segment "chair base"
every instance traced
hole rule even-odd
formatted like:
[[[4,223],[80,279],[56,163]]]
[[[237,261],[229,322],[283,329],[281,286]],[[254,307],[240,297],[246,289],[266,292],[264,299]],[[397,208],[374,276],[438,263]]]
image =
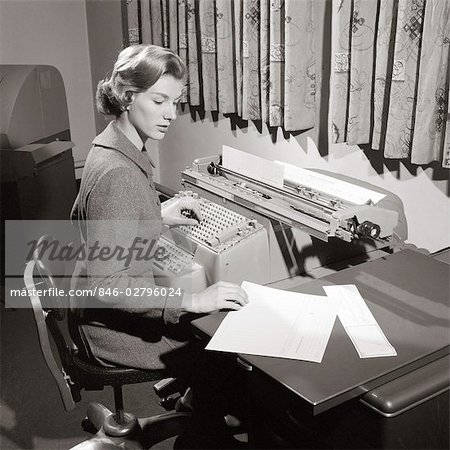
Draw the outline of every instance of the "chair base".
[[[87,412],[87,420],[93,430],[98,430],[96,434],[88,440],[83,442],[72,448],[72,450],[105,450],[123,448],[125,442],[127,450],[135,450],[148,449],[157,443],[181,433],[184,429],[191,415],[190,413],[171,412],[143,419],[137,419],[131,414],[125,414],[126,419],[126,423],[122,426],[114,422],[114,413],[104,406],[98,403],[90,403]]]

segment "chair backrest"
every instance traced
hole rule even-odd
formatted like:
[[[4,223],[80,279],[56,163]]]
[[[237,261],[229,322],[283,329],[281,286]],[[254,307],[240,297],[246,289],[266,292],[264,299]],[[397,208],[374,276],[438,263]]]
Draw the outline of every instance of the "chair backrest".
[[[58,285],[49,268],[41,259],[39,253],[35,251],[33,259],[26,264],[24,275],[24,281],[28,292],[34,315],[41,350],[47,366],[56,382],[66,411],[74,409],[75,405],[71,387],[72,383],[68,375],[68,369],[71,363],[71,349],[72,345],[68,345],[60,326],[67,316],[67,307],[62,296],[54,295],[45,296],[45,303],[43,303],[39,294],[45,290],[49,293],[48,288],[58,289]],[[58,365],[58,359],[54,353],[51,344],[50,335],[56,345],[60,363]],[[51,240],[49,236],[44,236],[39,239],[38,244],[44,240]],[[54,289],[53,293],[58,292]]]
[[[46,251],[34,251],[33,259],[26,264],[24,275],[24,281],[31,303],[37,328],[40,346],[43,355],[48,368],[58,387],[64,406],[67,411],[74,409],[75,403],[81,400],[80,390],[102,390],[104,386],[114,386],[116,404],[122,404],[122,396],[121,385],[126,384],[132,384],[158,380],[164,376],[164,370],[143,370],[126,367],[105,367],[92,360],[89,355],[85,353],[78,342],[79,337],[75,329],[76,325],[72,319],[67,295],[55,295],[60,291],[69,292],[61,287],[69,278],[65,276],[65,269],[62,262],[52,260],[51,251],[47,258]],[[42,242],[47,241],[47,245],[42,247],[48,249],[54,241],[51,237],[44,235],[37,242],[36,248],[40,248]],[[43,290],[53,289],[52,295],[40,295]],[[57,345],[52,346],[52,342]]]

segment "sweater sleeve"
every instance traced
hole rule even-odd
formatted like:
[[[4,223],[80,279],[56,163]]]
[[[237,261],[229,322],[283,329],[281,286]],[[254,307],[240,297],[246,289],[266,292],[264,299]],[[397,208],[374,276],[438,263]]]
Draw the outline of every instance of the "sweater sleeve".
[[[160,236],[160,210],[145,215],[151,218],[142,220],[142,207],[151,209],[152,205],[143,204],[142,185],[131,169],[119,167],[106,172],[96,183],[87,200],[87,273],[89,289],[95,292],[95,307],[111,307],[155,319],[162,319],[166,322],[178,323],[181,312],[182,295],[174,295],[166,289],[157,286],[153,278],[151,258],[156,256],[157,243]]]

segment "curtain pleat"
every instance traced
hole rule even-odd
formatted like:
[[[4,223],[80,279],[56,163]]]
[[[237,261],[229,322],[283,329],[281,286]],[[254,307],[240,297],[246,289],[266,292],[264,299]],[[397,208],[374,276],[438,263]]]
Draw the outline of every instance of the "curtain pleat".
[[[141,42],[145,44],[149,44],[152,42],[152,38],[150,8],[150,4],[148,0],[143,0],[140,4],[141,29]]]
[[[152,44],[162,46],[163,42],[162,16],[161,4],[161,0],[150,0],[150,10],[151,26]]]
[[[444,142],[444,146],[442,162],[442,166],[445,168],[450,168],[450,114],[447,114],[446,130],[445,135]],[[447,92],[447,105],[450,105],[450,89],[448,89]],[[447,73],[448,77],[446,78],[450,78],[450,68]],[[449,52],[449,59],[450,57],[450,50]]]
[[[285,94],[284,105],[285,109],[284,126],[285,130],[300,130],[313,127],[315,122],[315,91],[316,85],[312,9],[312,2],[308,0],[286,0],[285,23],[285,85],[284,90]]]
[[[424,0],[399,0],[398,13],[391,87],[390,92],[389,109],[387,117],[386,141],[383,155],[388,158],[405,158],[409,156],[411,148],[413,135],[415,99],[416,99],[418,75],[418,65],[422,33],[424,6]]]
[[[200,90],[199,67],[197,43],[196,11],[195,0],[186,0],[187,35],[188,39],[188,59],[187,63],[189,80],[189,91],[188,98],[190,105],[197,106],[201,104],[200,96]]]
[[[449,51],[449,40],[450,36],[449,25],[450,2],[445,2],[434,0],[428,0],[425,11],[419,73],[418,92],[413,143],[411,153],[411,162],[415,164],[426,164],[439,158],[445,133],[446,117],[448,107],[447,103]]]
[[[350,77],[350,85],[349,108],[348,112],[347,139],[349,144],[359,144],[368,143],[370,139],[371,117],[371,105],[374,45],[375,23],[377,11],[377,2],[372,0],[354,0],[352,17],[351,22],[351,31],[350,52],[351,56]]]
[[[280,0],[271,0],[270,11],[270,44],[269,48],[270,56],[270,73],[269,96],[269,126],[282,126],[284,114],[284,80],[283,76],[285,55],[284,36],[284,1]]]
[[[178,4],[177,0],[168,0],[168,17],[169,39],[169,48],[175,52],[179,54],[178,43],[178,32],[179,34],[178,25]]]
[[[247,120],[256,120],[261,119],[260,103],[259,48],[260,20],[260,4],[259,0],[248,0],[243,3],[243,47],[242,51],[243,63],[242,112],[242,117]]]
[[[382,138],[382,133],[385,127],[385,119],[387,110],[386,105],[389,96],[392,68],[392,62],[390,58],[391,50],[393,47],[393,40],[395,29],[395,4],[394,0],[381,0],[380,5],[377,33],[374,85],[373,110],[373,117],[372,148],[378,150],[380,149]]]
[[[201,46],[202,76],[203,98],[203,105],[205,110],[212,111],[217,110],[217,89],[216,66],[216,42],[215,19],[215,7],[214,0],[203,0],[199,2],[199,15]]]
[[[127,17],[128,33],[128,37],[129,45],[140,44],[140,31],[139,22],[139,0],[129,0],[127,3]]]
[[[162,46],[168,48],[170,47],[169,38],[169,34],[168,13],[168,2],[171,0],[160,0],[161,2],[161,6],[162,28]]]
[[[352,0],[333,0],[333,51],[331,87],[333,101],[332,101],[330,110],[332,131],[332,142],[337,143],[344,143],[347,139],[347,125],[348,107],[350,59],[350,29],[352,4]]]
[[[237,106],[237,112],[239,116],[243,116],[243,108],[242,110],[243,98],[243,20],[241,0],[233,0],[232,6],[233,10],[234,24],[233,22],[234,29],[235,51],[235,73],[236,81],[235,94]]]
[[[178,0],[178,47],[179,55],[187,65],[188,61],[187,51],[188,47],[187,25],[186,10],[186,0]],[[183,92],[181,100],[182,103],[186,103],[188,100],[188,94],[190,87],[189,73],[187,71],[186,80],[186,86]]]
[[[270,101],[269,97],[270,87],[270,29],[270,0],[261,0],[260,5],[260,74],[261,84],[260,88],[261,106],[261,120],[267,123],[269,122],[269,109]]]
[[[234,44],[232,22],[233,22],[232,9],[232,0],[216,0],[217,34],[217,65],[218,87],[218,109],[223,113],[232,113],[236,111],[235,96],[233,94],[235,90],[234,68]]]

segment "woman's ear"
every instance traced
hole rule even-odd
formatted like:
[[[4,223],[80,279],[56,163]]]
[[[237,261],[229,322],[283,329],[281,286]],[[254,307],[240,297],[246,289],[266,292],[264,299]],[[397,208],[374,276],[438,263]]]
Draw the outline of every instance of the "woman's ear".
[[[132,91],[127,91],[125,95],[126,101],[129,102],[129,106],[130,105],[134,102],[135,98],[135,93]]]

